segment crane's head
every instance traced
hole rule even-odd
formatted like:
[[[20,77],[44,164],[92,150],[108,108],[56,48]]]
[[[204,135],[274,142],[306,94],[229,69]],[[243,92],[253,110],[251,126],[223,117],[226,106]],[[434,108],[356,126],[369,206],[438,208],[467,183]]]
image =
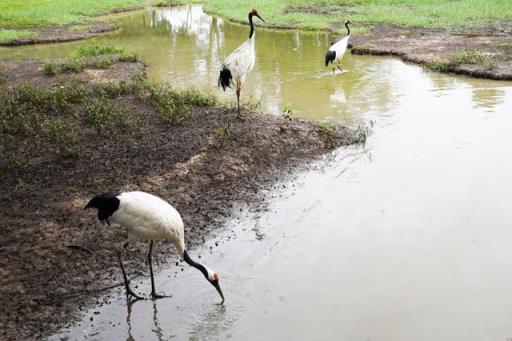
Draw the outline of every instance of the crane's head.
[[[261,21],[265,22],[265,21],[258,13],[256,9],[252,9],[250,13],[249,14],[250,17],[254,16],[258,17]]]
[[[221,297],[222,299],[221,305],[222,304],[224,303],[224,296],[219,284],[220,278],[219,274],[205,267],[207,271],[207,275],[206,277],[209,282],[213,285]]]
[[[346,20],[345,23],[345,25],[348,25],[353,23],[349,20]]]

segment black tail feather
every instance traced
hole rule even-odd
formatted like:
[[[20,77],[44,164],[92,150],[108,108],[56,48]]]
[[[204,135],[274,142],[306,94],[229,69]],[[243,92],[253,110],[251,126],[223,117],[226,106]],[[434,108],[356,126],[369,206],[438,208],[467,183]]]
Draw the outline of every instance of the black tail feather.
[[[336,56],[336,52],[334,51],[329,51],[326,53],[325,60],[325,66],[327,67],[330,62],[334,62]]]
[[[228,68],[224,67],[220,72],[219,78],[218,81],[218,86],[222,86],[222,87],[225,92],[226,87],[231,88],[232,79],[233,79],[231,72]]]

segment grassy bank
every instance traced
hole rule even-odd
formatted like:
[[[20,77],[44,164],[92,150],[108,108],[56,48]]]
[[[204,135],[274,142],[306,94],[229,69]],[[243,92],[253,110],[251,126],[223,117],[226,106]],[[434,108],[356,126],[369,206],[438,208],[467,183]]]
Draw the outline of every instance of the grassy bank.
[[[51,0],[47,1],[33,0],[2,0],[0,3],[0,42],[4,42],[23,37],[32,37],[37,35],[39,29],[60,25],[73,24],[85,24],[91,17],[107,13],[124,9],[139,8],[153,1],[139,0]]]
[[[409,26],[430,27],[439,27],[476,26],[502,19],[512,19],[512,1],[506,0],[456,0],[452,1],[440,0],[298,0],[286,0],[282,1],[272,0],[241,0],[237,1],[210,0],[206,1],[195,1],[204,4],[206,9],[228,18],[245,19],[249,9],[253,7],[258,9],[259,13],[271,24],[280,25],[291,25],[316,29],[330,28],[331,23],[349,18],[354,22],[361,23],[380,23]]]

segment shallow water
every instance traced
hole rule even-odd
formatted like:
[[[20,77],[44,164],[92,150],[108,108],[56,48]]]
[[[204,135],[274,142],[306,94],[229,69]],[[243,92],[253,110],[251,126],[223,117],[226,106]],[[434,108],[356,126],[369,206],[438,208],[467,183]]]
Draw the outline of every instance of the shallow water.
[[[512,84],[424,72],[421,68],[395,59],[347,55],[343,63],[346,72],[334,76],[322,67],[323,55],[329,40],[327,34],[257,31],[257,64],[242,96],[261,102],[261,110],[278,114],[288,102],[297,116],[332,120],[351,125],[376,121],[366,145],[343,148],[266,193],[267,205],[263,208],[236,207],[223,232],[194,252],[202,254],[201,260],[220,273],[227,302],[219,307],[217,294],[194,269],[170,266],[159,271],[157,289],[174,296],[166,300],[137,302],[128,309],[121,289],[108,304],[90,309],[81,321],[52,338],[103,340],[123,338],[140,340],[195,339],[278,340],[286,337],[301,340],[506,340],[512,337],[512,270],[511,240],[512,175]],[[115,18],[125,27],[119,33],[103,37],[136,50],[149,65],[152,78],[172,81],[177,85],[194,85],[214,91],[220,61],[246,37],[247,28],[208,17],[197,6],[147,11]],[[50,56],[74,48],[77,44],[10,49],[8,54]],[[138,290],[145,294],[150,291],[148,279],[140,281]],[[232,92],[226,98],[234,100]]]

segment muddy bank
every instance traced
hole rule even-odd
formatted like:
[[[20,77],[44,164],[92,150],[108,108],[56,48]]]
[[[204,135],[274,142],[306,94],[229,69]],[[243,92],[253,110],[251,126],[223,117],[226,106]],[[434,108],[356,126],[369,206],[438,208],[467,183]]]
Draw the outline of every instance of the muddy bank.
[[[234,201],[257,202],[259,190],[292,171],[295,167],[338,146],[361,142],[366,138],[364,132],[294,120],[246,112],[243,120],[236,120],[234,111],[221,107],[211,106],[213,99],[193,91],[174,93],[147,83],[139,73],[132,82],[105,83],[108,79],[127,78],[140,70],[140,64],[120,63],[103,72],[103,84],[91,84],[88,73],[99,71],[86,69],[83,73],[45,78],[36,62],[28,62],[26,66],[6,65],[7,80],[1,87],[1,100],[13,106],[3,105],[0,115],[11,118],[13,123],[2,128],[2,149],[0,163],[0,225],[2,229],[0,246],[1,294],[0,322],[2,339],[22,339],[43,337],[72,321],[88,303],[95,303],[100,293],[94,290],[118,284],[121,278],[113,251],[123,244],[126,236],[121,228],[98,226],[94,213],[82,211],[86,201],[98,192],[140,190],[151,192],[169,200],[182,212],[186,228],[186,243],[192,248],[203,243],[210,233],[222,225],[223,218],[229,216]],[[147,244],[131,244],[126,251],[127,268],[131,277],[144,275],[147,270],[144,262]],[[43,92],[30,87],[15,91],[10,83],[23,84],[19,75],[13,76],[12,70],[23,70],[27,80],[44,88]],[[174,248],[167,243],[158,243],[155,250],[161,263],[168,254],[176,262]],[[16,117],[18,106],[38,117]],[[171,117],[168,113],[178,106],[180,110]],[[102,115],[104,107],[110,108],[109,115]]]
[[[37,32],[35,36],[22,37],[7,41],[1,41],[0,46],[16,46],[37,44],[66,42],[87,39],[103,33],[115,31],[119,27],[113,24],[102,22],[96,22],[85,25],[67,25],[53,26],[42,28],[29,28]]]
[[[394,26],[386,24],[370,25],[354,22],[354,27],[369,28],[369,32],[365,34],[354,34],[349,43],[353,47],[352,54],[390,55],[397,56],[406,61],[421,64],[433,70],[467,75],[474,77],[502,80],[512,80],[512,21],[498,21],[481,27],[444,29]],[[349,18],[352,13],[349,6],[316,6],[314,7],[304,7],[288,8],[287,12],[311,13],[323,15],[342,15]],[[330,30],[346,33],[341,19],[339,23],[332,23]]]
[[[392,55],[400,57],[404,61],[417,63],[438,71],[450,72],[474,77],[501,80],[512,80],[512,34],[511,23],[500,25],[495,25],[478,29],[458,29],[454,30],[442,29],[408,28],[379,25],[371,28],[371,34],[367,36],[356,35],[351,40],[353,54]]]

